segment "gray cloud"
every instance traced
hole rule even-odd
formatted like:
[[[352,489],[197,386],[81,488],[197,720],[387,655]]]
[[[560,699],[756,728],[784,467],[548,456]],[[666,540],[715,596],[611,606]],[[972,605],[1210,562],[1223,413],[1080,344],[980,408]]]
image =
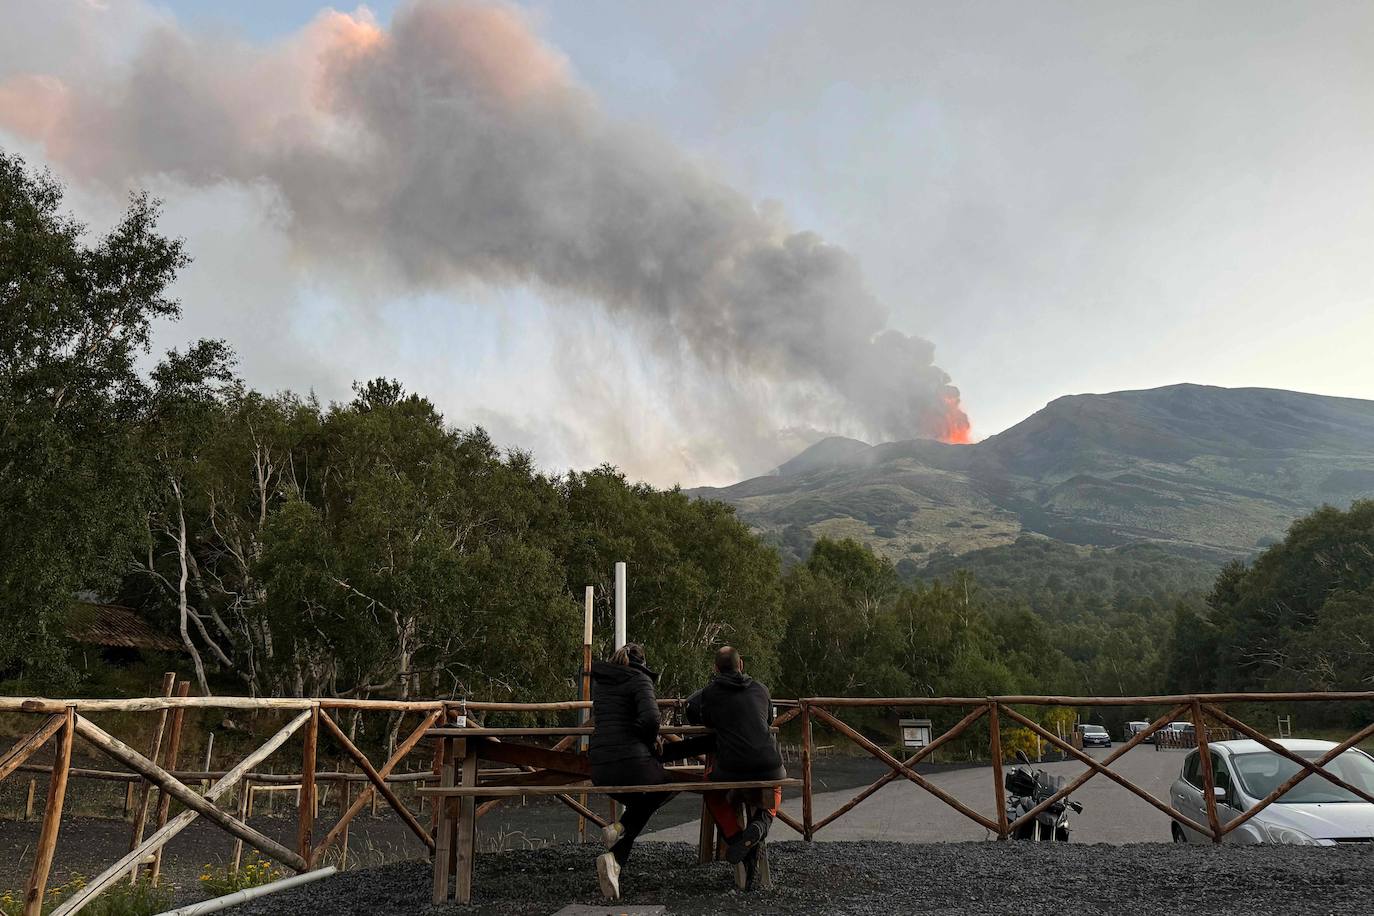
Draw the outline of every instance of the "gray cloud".
[[[134,54],[96,79],[67,82],[52,73],[11,74],[0,85],[0,125],[42,142],[48,157],[78,179],[118,186],[155,176],[200,187],[228,182],[267,187],[284,206],[286,235],[303,263],[345,276],[360,301],[481,284],[532,285],[548,299],[578,308],[593,302],[633,328],[666,366],[707,375],[721,404],[675,403],[674,410],[708,426],[713,415],[726,449],[738,448],[746,465],[769,453],[762,445],[783,426],[841,430],[874,438],[967,436],[967,421],[929,342],[887,328],[887,311],[869,292],[853,256],[753,201],[650,131],[611,120],[569,74],[565,61],[537,37],[522,14],[499,4],[421,0],[399,10],[386,31],[364,17],[328,12],[285,42],[262,48],[155,23]]]

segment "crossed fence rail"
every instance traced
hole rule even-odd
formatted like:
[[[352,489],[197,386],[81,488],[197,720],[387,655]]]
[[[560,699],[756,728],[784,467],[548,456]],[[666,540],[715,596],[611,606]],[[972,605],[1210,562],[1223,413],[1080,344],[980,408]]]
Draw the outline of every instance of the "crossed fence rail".
[[[894,780],[906,779],[1001,839],[1099,774],[1118,784],[1174,820],[1218,842],[1309,777],[1320,777],[1370,803],[1374,796],[1325,769],[1327,764],[1374,734],[1372,722],[1314,761],[1297,755],[1223,709],[1231,704],[1331,702],[1366,703],[1374,699],[1374,691],[1358,692],[1181,695],[1134,697],[1015,696],[968,698],[933,697],[879,698],[823,697],[780,702],[775,727],[799,723],[802,819],[780,811],[778,817],[808,840]],[[588,709],[588,702],[504,703],[437,700],[420,701],[191,697],[184,682],[174,691],[170,680],[162,696],[133,699],[53,699],[0,697],[0,710],[45,716],[40,725],[0,757],[0,782],[22,768],[38,749],[53,741],[55,752],[35,858],[25,892],[25,916],[39,916],[56,850],[68,778],[108,778],[110,774],[72,769],[73,747],[77,736],[145,783],[130,852],[53,910],[53,916],[73,916],[113,884],[149,865],[155,880],[164,845],[201,816],[241,842],[299,873],[321,868],[324,853],[339,840],[358,813],[378,795],[432,853],[436,833],[395,794],[396,769],[415,750],[433,725],[462,717],[476,725],[486,713],[548,714]],[[1192,722],[1200,759],[1208,825],[1202,825],[1113,770],[1110,764],[1181,718]],[[187,709],[276,710],[292,714],[288,722],[232,768],[223,772],[191,774],[178,770],[178,754]],[[1223,825],[1216,812],[1215,779],[1207,746],[1221,727],[1250,738],[1299,767],[1295,773],[1251,808]],[[294,849],[273,840],[249,825],[243,808],[231,813],[218,804],[265,762],[300,732],[301,774],[273,776],[299,783],[298,828]],[[1002,724],[1017,725],[1085,765],[1087,769],[1015,821],[1008,821],[1003,799]],[[1165,707],[1168,711],[1099,761],[1017,709],[1043,707]],[[985,816],[922,776],[915,766],[986,718],[994,817]],[[887,765],[889,771],[829,814],[816,818],[812,777],[818,724]],[[901,760],[840,717],[841,710],[935,708],[966,708],[962,718],[909,757]],[[322,734],[358,766],[368,783],[319,842],[315,840],[317,783],[335,774],[317,773],[318,746]],[[416,715],[419,721],[378,767],[358,748],[336,718],[347,712]],[[89,720],[88,713],[153,712],[160,716],[148,754],[141,753]],[[602,819],[569,796],[560,801],[598,824]],[[433,777],[437,784],[443,763],[436,749]],[[681,700],[660,700],[663,708],[681,709]],[[172,800],[185,809],[172,818]],[[143,836],[151,814],[155,830]],[[187,784],[204,778],[200,791]],[[149,807],[152,790],[158,792],[156,805]],[[478,816],[496,806],[484,804]]]

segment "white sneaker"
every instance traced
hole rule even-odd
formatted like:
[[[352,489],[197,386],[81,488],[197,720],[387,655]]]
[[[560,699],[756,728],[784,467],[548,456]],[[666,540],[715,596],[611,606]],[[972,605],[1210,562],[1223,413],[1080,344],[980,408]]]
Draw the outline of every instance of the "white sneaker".
[[[619,882],[620,866],[613,853],[607,852],[597,857],[597,870],[601,891],[607,899],[616,900],[620,898]]]
[[[623,837],[625,831],[623,825],[617,821],[603,828],[601,832],[601,839],[605,848],[610,849]]]

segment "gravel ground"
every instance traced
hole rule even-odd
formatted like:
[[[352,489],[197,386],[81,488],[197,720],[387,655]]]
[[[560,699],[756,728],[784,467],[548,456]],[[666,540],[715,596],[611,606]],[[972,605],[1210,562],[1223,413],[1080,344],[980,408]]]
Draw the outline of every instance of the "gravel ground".
[[[662,904],[671,914],[919,913],[943,916],[1016,913],[1020,916],[1062,916],[1065,912],[1126,913],[1185,911],[1192,916],[1231,913],[1327,916],[1370,912],[1374,889],[1374,849],[1351,846],[1327,848],[1137,845],[1049,845],[1010,843],[907,844],[867,842],[812,844],[790,842],[771,845],[775,889],[742,894],[733,889],[731,869],[723,863],[696,866],[693,846],[661,842],[637,848],[623,879],[623,906]],[[571,903],[599,904],[591,848],[563,845],[479,857],[472,907],[430,906],[430,869],[426,863],[410,862],[353,872],[225,911],[233,916],[320,914],[368,916],[452,913],[546,916]]]

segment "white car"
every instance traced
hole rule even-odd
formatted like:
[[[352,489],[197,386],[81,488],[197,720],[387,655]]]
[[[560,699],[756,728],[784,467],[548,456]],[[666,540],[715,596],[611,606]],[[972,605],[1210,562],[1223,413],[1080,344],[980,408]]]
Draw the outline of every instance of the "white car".
[[[1284,795],[1223,838],[1227,842],[1243,844],[1333,845],[1352,842],[1374,843],[1374,806],[1319,776],[1311,774]],[[1298,765],[1251,739],[1210,743],[1217,796],[1217,817],[1223,825],[1252,807],[1301,769]],[[1185,758],[1180,777],[1174,782],[1170,793],[1174,808],[1201,824],[1207,824],[1199,753],[1194,749]],[[1374,759],[1362,751],[1351,748],[1327,764],[1326,769],[1351,785],[1374,795]],[[1337,745],[1331,741],[1284,739],[1276,743],[1300,757],[1315,761]],[[1175,842],[1211,842],[1211,837],[1174,822],[1171,828]]]

